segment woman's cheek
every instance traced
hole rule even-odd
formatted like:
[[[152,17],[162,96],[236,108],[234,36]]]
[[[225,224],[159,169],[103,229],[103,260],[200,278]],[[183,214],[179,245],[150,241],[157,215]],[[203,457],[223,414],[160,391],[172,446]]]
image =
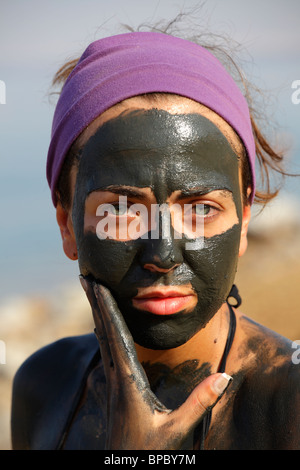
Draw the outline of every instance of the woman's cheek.
[[[132,248],[132,244],[110,240],[100,240],[96,234],[91,232],[87,232],[83,236],[78,248],[79,258],[78,257],[80,273],[86,276],[90,275],[108,287],[112,289],[117,287],[128,272],[133,262],[137,252]]]
[[[240,224],[236,224],[225,232],[205,240],[203,248],[199,250],[186,250],[185,255],[186,262],[194,272],[194,277],[193,286],[199,297],[199,302],[206,300],[206,302],[213,304],[225,301],[234,282],[237,266],[240,236],[241,229]],[[205,284],[205,292],[202,291]]]

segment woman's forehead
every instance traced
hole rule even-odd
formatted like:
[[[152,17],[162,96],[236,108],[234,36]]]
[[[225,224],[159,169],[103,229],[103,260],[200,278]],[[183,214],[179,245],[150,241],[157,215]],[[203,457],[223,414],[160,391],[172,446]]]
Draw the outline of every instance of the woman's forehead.
[[[191,99],[177,95],[165,93],[158,93],[133,97],[125,100],[110,108],[95,119],[80,135],[74,144],[75,149],[82,148],[97,131],[104,124],[112,120],[121,115],[125,115],[132,112],[137,111],[154,109],[159,110],[164,110],[171,114],[187,114],[196,113],[205,117],[213,123],[224,135],[234,151],[237,155],[241,156],[244,150],[243,145],[239,137],[229,124],[223,118],[213,111],[205,106]]]
[[[139,187],[149,187],[160,193],[160,197],[165,197],[175,191],[198,187],[206,187],[212,190],[225,189],[237,195],[239,191],[239,165],[237,156],[221,131],[208,119],[198,113],[184,114],[171,114],[167,111],[154,109],[145,110],[141,109],[120,114],[115,118],[107,120],[88,141],[83,149],[77,180],[83,191],[83,196],[97,190],[105,189],[112,184]]]

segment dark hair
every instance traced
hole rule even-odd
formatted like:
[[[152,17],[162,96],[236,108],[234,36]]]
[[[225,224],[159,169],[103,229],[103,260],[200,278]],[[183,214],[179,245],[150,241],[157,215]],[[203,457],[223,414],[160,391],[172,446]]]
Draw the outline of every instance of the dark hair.
[[[257,162],[258,164],[257,172],[260,177],[262,189],[256,189],[254,201],[264,205],[278,195],[280,184],[274,189],[271,188],[272,173],[276,173],[282,178],[287,174],[282,167],[284,156],[284,152],[276,150],[268,141],[261,131],[254,116],[259,116],[254,108],[250,90],[251,86],[246,80],[243,73],[237,65],[231,54],[229,54],[223,46],[205,44],[206,41],[202,40],[206,33],[201,34],[189,39],[211,50],[219,59],[230,72],[234,79],[242,84],[249,108],[252,127],[255,142]],[[67,154],[59,179],[57,189],[57,196],[61,203],[65,208],[69,208],[70,204],[70,172],[74,165],[78,165],[80,155],[78,143],[76,141]],[[245,149],[240,157],[242,176],[242,191],[244,204],[249,203],[249,196],[247,196],[247,191],[252,182],[252,176],[248,160]],[[63,86],[67,78],[76,65],[79,59],[73,59],[68,61],[58,70],[53,79],[52,86]],[[138,30],[145,28],[152,31],[158,31],[167,34],[181,35],[173,28],[187,15],[180,13],[177,17],[165,26],[152,26],[142,25]],[[157,99],[158,93],[150,93],[143,96],[147,99]],[[210,39],[215,35],[209,34]],[[220,41],[220,35],[216,36]],[[223,55],[223,61],[219,58]],[[126,28],[133,31],[131,27]]]

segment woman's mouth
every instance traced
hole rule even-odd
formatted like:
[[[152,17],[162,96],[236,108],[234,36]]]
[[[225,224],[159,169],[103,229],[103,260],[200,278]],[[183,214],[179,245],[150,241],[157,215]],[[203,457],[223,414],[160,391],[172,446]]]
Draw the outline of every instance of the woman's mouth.
[[[197,305],[197,295],[189,288],[174,288],[166,287],[154,288],[146,288],[140,289],[138,294],[132,300],[133,306],[137,309],[149,312],[158,315],[171,315],[186,310],[190,311]]]

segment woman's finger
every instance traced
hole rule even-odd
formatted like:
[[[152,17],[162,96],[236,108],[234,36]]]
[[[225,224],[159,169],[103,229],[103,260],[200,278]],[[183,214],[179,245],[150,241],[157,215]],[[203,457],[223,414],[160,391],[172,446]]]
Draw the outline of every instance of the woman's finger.
[[[137,358],[136,350],[132,336],[121,313],[117,304],[110,291],[105,287],[99,284],[94,283],[94,290],[101,312],[103,322],[105,326],[106,332],[110,342],[112,355],[120,362],[124,361],[128,364],[128,360],[134,364],[136,364]]]
[[[111,373],[114,365],[112,359],[109,342],[107,336],[104,323],[102,317],[98,302],[94,292],[94,282],[85,277],[81,275],[79,277],[82,286],[85,292],[89,302],[91,306],[95,327],[95,333],[99,344],[105,375],[108,382],[111,377]]]
[[[95,324],[97,331],[101,329],[102,340],[105,351],[105,357],[107,362],[105,368],[111,372],[112,366],[124,375],[126,375],[131,378],[131,382],[141,391],[149,388],[149,383],[144,370],[138,360],[133,339],[115,300],[109,290],[105,287],[93,281],[81,278],[81,282],[87,281],[88,287],[88,298],[92,306]]]
[[[120,372],[130,378],[131,382],[141,392],[150,388],[148,380],[144,370],[138,360],[133,338],[119,309],[117,304],[110,291],[105,287],[99,284],[94,283],[94,290],[101,312],[102,319],[104,324],[111,351],[113,361]]]
[[[226,390],[232,380],[230,376],[225,373],[217,373],[208,377],[199,384],[180,407],[174,411],[170,413],[170,418],[174,420],[183,434],[188,432],[196,426],[204,417],[208,410],[214,407]]]

